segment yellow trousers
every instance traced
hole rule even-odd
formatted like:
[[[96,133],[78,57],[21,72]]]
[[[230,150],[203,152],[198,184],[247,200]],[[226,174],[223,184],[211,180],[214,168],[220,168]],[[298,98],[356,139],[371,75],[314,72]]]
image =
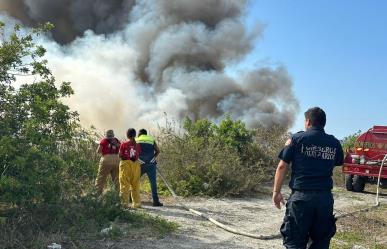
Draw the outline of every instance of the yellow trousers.
[[[132,207],[137,208],[141,207],[140,192],[140,184],[141,170],[141,166],[138,160],[134,162],[130,160],[121,160],[119,166],[119,172],[120,194],[121,200],[124,206],[129,206],[129,194],[131,194],[132,202]]]

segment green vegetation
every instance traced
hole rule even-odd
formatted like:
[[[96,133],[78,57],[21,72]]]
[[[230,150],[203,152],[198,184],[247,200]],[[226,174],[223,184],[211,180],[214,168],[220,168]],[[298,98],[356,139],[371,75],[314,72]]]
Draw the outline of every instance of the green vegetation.
[[[353,134],[351,134],[345,137],[344,138],[342,141],[342,146],[344,151],[353,150],[355,146],[355,143],[357,139],[361,133],[360,129],[359,131]]]
[[[352,216],[347,217],[337,220],[338,231],[335,236],[331,243],[330,248],[337,249],[351,249],[356,245],[374,249],[387,249],[387,244],[385,240],[387,233],[385,228],[387,224],[387,207],[383,205],[377,209],[368,212],[358,213]]]
[[[144,213],[132,210],[126,210],[122,208],[116,192],[112,191],[106,193],[103,197],[97,198],[90,195],[79,199],[55,204],[54,203],[37,205],[34,210],[26,210],[18,208],[13,208],[3,209],[0,215],[5,221],[0,226],[0,248],[43,248],[53,242],[59,243],[66,248],[90,248],[90,242],[104,237],[115,240],[123,238],[141,238],[145,236],[159,237],[174,231],[177,229],[177,225],[158,217],[154,217]],[[101,229],[112,227],[112,229],[105,234],[100,233]]]
[[[361,133],[360,129],[359,131],[353,134],[351,134],[347,136],[342,140],[342,144],[343,150],[345,154],[349,151],[352,150],[353,152],[355,145],[355,143],[358,137]],[[333,172],[333,177],[334,185],[337,186],[344,187],[345,182],[344,175],[342,172],[342,168],[340,167],[336,167]]]
[[[73,92],[69,82],[58,83],[52,75],[44,59],[45,49],[33,42],[34,37],[53,28],[49,23],[26,34],[19,31],[20,27],[16,25],[13,30],[6,30],[5,25],[0,22],[0,195],[0,248],[44,248],[53,242],[61,243],[67,248],[79,248],[84,239],[94,238],[101,230],[112,222],[122,221],[150,227],[153,231],[173,231],[174,225],[160,219],[127,211],[121,207],[117,193],[111,192],[100,198],[96,198],[93,193],[93,187],[98,157],[95,152],[94,142],[96,138],[94,132],[85,130],[80,126],[77,113],[70,110],[68,106],[62,103],[62,99],[70,96]],[[113,235],[118,236],[117,230],[112,229]]]
[[[127,230],[129,227],[130,234],[131,232],[133,236],[133,232],[130,228],[137,230],[137,234],[150,234],[157,237],[163,236],[167,234],[177,230],[178,226],[176,223],[170,222],[160,217],[154,217],[144,212],[138,212],[130,214],[132,216],[127,216],[127,221],[129,221],[129,224],[127,224]],[[145,233],[144,230],[149,232]]]
[[[151,195],[151,188],[149,180],[146,174],[141,177],[141,181],[140,188],[141,193],[145,193],[146,194]],[[171,196],[171,194],[167,187],[165,185],[162,179],[157,179],[157,181],[158,195],[163,196]]]
[[[279,127],[272,127],[268,129],[261,127],[255,130],[248,130],[240,120],[233,120],[227,115],[218,125],[207,119],[201,119],[194,121],[187,118],[184,123],[184,131],[180,134],[169,127],[165,129],[159,139],[162,151],[160,167],[171,181],[178,194],[185,196],[194,195],[201,195],[218,196],[247,194],[257,189],[261,183],[271,181],[275,170],[277,154],[286,140],[285,131]]]
[[[31,206],[37,203],[46,202],[56,202],[63,198],[62,193],[68,192],[68,188],[72,188],[72,183],[62,179],[75,179],[73,167],[76,162],[67,159],[73,158],[73,143],[77,142],[82,146],[84,140],[74,141],[73,137],[81,137],[83,134],[77,123],[77,114],[70,111],[68,107],[59,100],[72,94],[72,90],[69,83],[63,83],[57,86],[54,78],[46,66],[46,61],[40,59],[45,53],[45,49],[32,43],[33,35],[38,35],[41,30],[36,30],[31,34],[19,37],[17,33],[19,28],[15,27],[14,32],[8,37],[2,36],[3,42],[0,49],[0,61],[2,69],[0,73],[0,138],[0,164],[2,168],[0,183],[0,201],[15,204],[21,206]],[[17,76],[21,76],[36,75],[37,81],[32,84],[24,84],[17,88],[13,86]],[[88,174],[90,169],[87,164],[89,160],[82,162],[86,167],[78,167],[77,174],[81,175]]]
[[[177,229],[177,225],[161,218],[152,216],[140,211],[127,210],[122,207],[116,192],[109,191],[101,197],[96,197],[93,191],[98,156],[95,151],[94,143],[96,136],[93,131],[84,130],[79,124],[78,115],[62,103],[62,99],[70,96],[73,92],[69,82],[58,83],[52,75],[44,59],[45,49],[33,43],[34,37],[53,28],[49,23],[26,34],[21,33],[18,25],[11,32],[5,31],[4,23],[0,23],[0,229],[0,248],[44,248],[53,242],[62,244],[64,248],[90,248],[89,243],[103,237],[115,240],[123,237],[137,239],[146,236],[163,236]],[[248,130],[243,122],[226,116],[218,125],[207,119],[191,120],[187,118],[183,124],[184,131],[178,132],[169,127],[163,129],[158,141],[162,150],[160,166],[180,195],[200,195],[219,196],[248,194],[259,188],[261,184],[272,180],[277,162],[277,154],[286,140],[286,131],[280,127],[260,128]],[[385,238],[386,210],[384,206],[381,213],[370,213],[370,217],[360,214],[354,219],[350,217],[339,221],[351,230],[339,230],[331,248],[350,248],[355,244],[367,245],[373,248],[386,248],[378,238]],[[352,148],[358,133],[345,137],[343,144],[344,149]],[[166,187],[160,184],[161,193],[167,193]],[[145,184],[142,189],[150,192],[149,185]],[[111,227],[105,235],[100,230]],[[24,81],[28,83],[19,85]]]
[[[357,232],[338,232],[335,236],[337,240],[343,241],[349,243],[353,243],[355,244],[360,242],[361,240],[361,234]]]

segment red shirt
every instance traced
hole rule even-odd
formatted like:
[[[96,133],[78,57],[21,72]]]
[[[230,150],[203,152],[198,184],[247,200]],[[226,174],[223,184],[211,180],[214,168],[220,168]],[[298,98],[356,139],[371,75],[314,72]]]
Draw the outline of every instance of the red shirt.
[[[114,138],[110,141],[106,138],[105,138],[100,141],[100,145],[102,150],[102,155],[111,154],[118,154],[120,146],[120,142],[118,139]]]
[[[138,160],[139,156],[141,152],[141,146],[139,143],[135,143],[131,141],[125,141],[127,142],[122,143],[119,150],[122,160],[130,160],[134,161]]]

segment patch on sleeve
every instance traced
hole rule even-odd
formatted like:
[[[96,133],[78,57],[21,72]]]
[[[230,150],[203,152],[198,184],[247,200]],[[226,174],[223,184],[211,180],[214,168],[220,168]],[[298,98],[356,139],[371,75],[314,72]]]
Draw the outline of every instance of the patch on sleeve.
[[[285,142],[285,146],[287,146],[291,145],[292,141],[290,138]]]

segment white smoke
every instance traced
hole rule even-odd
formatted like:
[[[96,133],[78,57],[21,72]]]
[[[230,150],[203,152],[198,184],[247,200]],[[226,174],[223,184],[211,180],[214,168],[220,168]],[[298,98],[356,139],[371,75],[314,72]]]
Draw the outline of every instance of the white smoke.
[[[139,0],[134,2],[123,29],[116,31],[111,34],[98,34],[92,30],[87,31],[66,46],[48,38],[41,41],[46,48],[49,65],[58,81],[71,81],[76,94],[67,102],[73,110],[78,110],[83,125],[93,125],[102,130],[113,128],[121,134],[130,127],[151,129],[163,121],[166,112],[170,117],[178,119],[188,116],[192,118],[209,118],[216,121],[228,114],[245,122],[250,127],[278,124],[287,127],[291,127],[298,109],[298,103],[293,94],[291,78],[283,67],[273,68],[259,68],[250,72],[246,72],[237,78],[226,75],[225,66],[237,63],[252,50],[254,42],[262,33],[262,27],[257,27],[253,33],[248,33],[242,21],[246,5],[246,1],[220,0],[204,0],[200,1],[182,0]]]

